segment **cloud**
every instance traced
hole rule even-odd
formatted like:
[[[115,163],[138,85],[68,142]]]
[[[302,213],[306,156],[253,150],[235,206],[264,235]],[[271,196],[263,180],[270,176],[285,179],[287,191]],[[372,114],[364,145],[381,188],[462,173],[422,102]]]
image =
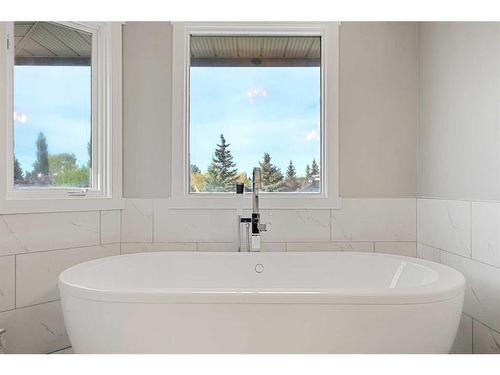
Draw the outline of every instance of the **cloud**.
[[[22,123],[26,123],[27,121],[27,115],[23,113],[14,112],[13,114],[13,118],[15,122]]]
[[[256,97],[266,97],[267,95],[267,91],[263,89],[257,89],[253,88],[255,89],[248,89],[246,94],[249,102],[252,106],[253,105],[255,96]]]
[[[310,141],[319,140],[319,133],[315,130],[311,130],[311,131],[307,133],[306,138],[307,141]]]

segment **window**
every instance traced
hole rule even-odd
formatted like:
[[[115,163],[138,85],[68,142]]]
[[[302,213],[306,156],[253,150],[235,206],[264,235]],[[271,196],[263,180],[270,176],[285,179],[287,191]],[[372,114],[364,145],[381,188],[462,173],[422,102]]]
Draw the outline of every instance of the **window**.
[[[264,192],[289,192],[320,193],[321,133],[321,36],[202,36],[192,35],[190,39],[189,122],[190,192],[232,192],[236,182],[242,182],[250,191],[253,166],[261,166]]]
[[[120,206],[121,188],[121,25],[112,23],[88,23],[28,21],[24,22],[5,23],[3,32],[6,39],[5,62],[1,77],[5,82],[5,111],[1,123],[5,141],[2,170],[6,183],[2,188],[1,212],[46,211],[111,208]]]
[[[172,205],[200,207],[211,206],[210,200],[216,199],[213,206],[222,207],[235,207],[234,187],[236,182],[244,182],[247,192],[251,190],[252,167],[260,166],[263,173],[263,189],[267,198],[264,207],[334,207],[339,205],[338,191],[337,106],[338,23],[262,23],[175,23],[174,27],[172,157]],[[280,198],[295,198],[286,201]]]
[[[92,103],[92,34],[81,30],[49,22],[14,22],[15,52],[13,79],[14,162],[13,165],[14,189],[54,187],[92,188]]]

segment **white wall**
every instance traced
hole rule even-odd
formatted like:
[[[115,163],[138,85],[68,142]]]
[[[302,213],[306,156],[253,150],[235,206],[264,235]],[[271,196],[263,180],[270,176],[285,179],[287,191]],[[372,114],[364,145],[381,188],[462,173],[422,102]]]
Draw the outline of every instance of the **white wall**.
[[[340,159],[340,194],[344,197],[387,197],[416,196],[416,139],[418,114],[418,72],[417,23],[357,22],[344,22],[340,29],[339,119]]]
[[[172,28],[169,22],[127,22],[123,28],[123,189],[125,197],[158,198],[164,198],[170,196],[171,153],[171,112]]]
[[[464,353],[500,353],[500,202],[500,146],[500,46],[498,42],[500,35],[500,23],[421,23],[420,28],[420,104],[418,178],[417,228],[418,256],[440,262],[456,268],[466,276],[467,284],[464,311],[455,350]]]
[[[340,170],[340,194],[344,197],[414,197],[416,192],[416,138],[418,104],[417,61],[417,23],[345,22],[340,27],[339,136]],[[171,65],[171,25],[166,22],[129,22],[124,25],[123,43],[124,65],[124,134],[123,138],[124,158],[124,195],[130,198],[167,198],[170,192],[170,149],[171,105],[170,101]]]
[[[500,200],[500,129],[499,125],[500,111],[500,45],[498,41],[500,33],[500,23],[425,23],[421,25],[420,40],[420,112],[418,180],[418,196],[439,197],[457,199]]]

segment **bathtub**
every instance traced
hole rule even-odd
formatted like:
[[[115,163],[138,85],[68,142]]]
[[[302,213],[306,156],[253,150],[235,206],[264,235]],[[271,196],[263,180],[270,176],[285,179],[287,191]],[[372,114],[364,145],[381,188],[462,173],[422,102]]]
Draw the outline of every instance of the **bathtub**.
[[[465,280],[460,273],[449,267],[420,259],[372,253],[338,252],[248,253],[157,252],[117,256],[93,260],[71,267],[60,274],[59,283],[65,324],[75,353],[448,353],[456,335],[462,309]]]

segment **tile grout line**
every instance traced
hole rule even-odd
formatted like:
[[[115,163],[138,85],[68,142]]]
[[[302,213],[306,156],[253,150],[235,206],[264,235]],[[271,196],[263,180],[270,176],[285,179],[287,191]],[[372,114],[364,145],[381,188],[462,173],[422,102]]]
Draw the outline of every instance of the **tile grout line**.
[[[434,246],[422,241],[417,241],[422,244],[445,253],[459,257],[467,260],[491,267],[495,269],[500,269],[500,266],[493,265],[485,262],[462,255]]]
[[[155,243],[155,220],[156,212],[155,208],[154,199],[151,200],[152,208],[152,227],[151,231],[152,235],[151,243]]]
[[[102,245],[102,210],[100,210],[98,211],[99,215],[99,245]]]
[[[472,316],[471,319],[471,349],[473,355],[474,353],[474,320],[475,320]]]
[[[14,308],[17,308],[17,255],[15,255],[14,258]]]
[[[122,211],[120,208],[119,213],[120,213],[119,222],[119,245],[120,255],[122,255]]]
[[[473,244],[472,246],[473,240],[473,235],[472,224],[473,226],[472,217],[472,202],[470,202],[470,215],[469,220],[470,228],[470,244],[469,242],[470,250],[470,258],[473,259],[474,259],[473,254]]]
[[[329,242],[332,242],[332,225],[333,227],[332,222],[332,210],[330,207],[329,214]]]

